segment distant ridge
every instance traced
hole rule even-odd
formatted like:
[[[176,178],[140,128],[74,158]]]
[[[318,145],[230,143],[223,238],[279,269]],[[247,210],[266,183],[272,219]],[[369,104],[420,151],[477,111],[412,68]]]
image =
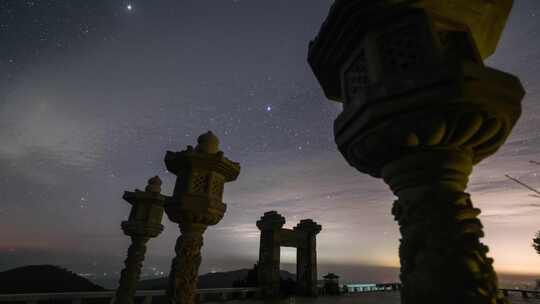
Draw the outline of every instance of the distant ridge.
[[[0,293],[4,294],[15,293],[39,293],[62,292],[79,292],[102,291],[107,290],[89,281],[89,280],[58,266],[48,265],[31,265],[12,269],[0,273]]]
[[[208,273],[199,276],[198,284],[198,288],[202,289],[213,288],[228,288],[233,287],[233,283],[246,278],[248,273],[249,269],[242,269],[233,271],[223,272]],[[167,289],[168,285],[168,280],[167,276],[162,278],[140,281],[138,287],[139,290],[160,290]],[[286,271],[282,270],[281,273],[281,277],[285,279],[290,279],[296,280],[296,276]]]

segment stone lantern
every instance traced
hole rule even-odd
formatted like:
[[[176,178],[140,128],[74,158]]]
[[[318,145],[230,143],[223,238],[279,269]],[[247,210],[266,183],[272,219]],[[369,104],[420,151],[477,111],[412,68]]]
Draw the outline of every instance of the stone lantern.
[[[498,292],[497,277],[492,266],[493,260],[487,257],[488,248],[478,240],[484,235],[478,215],[481,211],[473,207],[470,197],[465,191],[473,166],[496,152],[505,141],[519,118],[524,91],[519,79],[512,75],[485,66],[483,60],[494,52],[512,6],[513,0],[336,0],[318,35],[310,44],[308,60],[327,97],[343,104],[343,111],[336,120],[334,126],[335,139],[340,151],[349,163],[358,170],[384,180],[398,198],[392,211],[399,224],[402,236],[400,249],[402,292],[402,303],[411,304],[435,303],[507,303]]]
[[[233,181],[238,177],[240,170],[240,165],[224,157],[223,152],[219,151],[219,140],[211,131],[200,136],[196,147],[188,146],[186,150],[179,152],[166,152],[165,163],[168,171],[175,174],[177,178],[172,198],[166,202],[165,210],[169,219],[179,225],[181,234],[177,241],[175,249],[176,255],[173,261],[171,270],[169,295],[175,303],[188,304],[195,304],[198,272],[201,261],[201,248],[203,244],[203,234],[208,226],[217,224],[223,217],[227,206],[222,202],[224,183]]]
[[[339,280],[339,276],[338,276],[333,273],[328,273],[327,275],[323,276],[325,293],[331,295],[336,295],[340,294]]]
[[[124,233],[131,237],[132,243],[129,248],[124,270],[122,270],[120,280],[115,299],[115,303],[120,304],[132,304],[140,274],[146,251],[146,244],[150,238],[157,237],[163,230],[162,219],[166,197],[160,194],[162,182],[157,175],[148,181],[145,191],[136,190],[133,192],[126,191],[122,198],[132,205],[131,211],[128,220],[122,222],[121,226]]]

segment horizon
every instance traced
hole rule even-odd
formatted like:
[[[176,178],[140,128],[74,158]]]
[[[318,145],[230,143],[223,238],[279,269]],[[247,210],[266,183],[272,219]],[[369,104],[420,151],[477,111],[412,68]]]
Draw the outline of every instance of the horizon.
[[[331,125],[341,106],[326,99],[307,64],[307,45],[316,34],[330,7],[331,0],[266,1],[260,0],[236,0],[223,2],[162,0],[155,2],[133,1],[130,10],[119,1],[96,0],[91,3],[79,0],[80,5],[64,6],[38,1],[0,4],[0,57],[0,107],[0,141],[1,190],[0,199],[0,271],[30,264],[57,264],[78,273],[121,272],[130,239],[122,234],[120,223],[129,215],[129,204],[121,199],[123,192],[144,188],[147,179],[157,174],[163,179],[162,193],[171,194],[175,176],[166,171],[163,159],[167,150],[179,151],[196,143],[197,136],[211,129],[219,136],[224,155],[243,166],[238,180],[225,186],[224,200],[229,206],[222,222],[206,230],[201,273],[243,267],[248,268],[258,259],[259,233],[255,223],[266,211],[276,210],[287,218],[288,229],[304,218],[311,218],[323,227],[317,238],[319,269],[375,268],[372,277],[389,275],[384,269],[399,267],[398,248],[399,230],[390,212],[394,196],[383,182],[356,171],[346,163],[335,147]],[[534,235],[539,230],[540,200],[528,190],[505,178],[505,173],[540,189],[540,166],[528,161],[540,161],[540,31],[540,1],[531,0],[516,1],[497,53],[487,61],[487,65],[520,76],[527,92],[522,117],[502,150],[475,167],[468,189],[475,206],[480,208],[486,236],[482,241],[489,246],[497,273],[540,276],[540,257],[531,246]],[[150,240],[144,267],[155,268],[167,275],[179,229],[164,218],[165,231],[156,239]],[[282,266],[295,264],[293,249],[282,249]]]
[[[327,270],[319,273],[319,281],[326,274],[333,271],[346,270],[340,273],[340,284],[383,284],[399,282],[399,267],[391,267],[350,265],[346,266],[342,265],[335,267],[335,265],[320,265],[322,269]],[[536,275],[526,274],[499,272],[499,280],[501,284],[501,288],[533,288],[539,279]],[[42,265],[26,265],[1,271],[0,273],[30,266],[54,266],[62,268],[88,280],[97,285],[109,289],[116,289],[120,273],[112,274],[109,278],[96,276],[96,274],[90,273],[79,273],[75,272],[70,269],[55,265],[44,264]],[[167,274],[156,274],[146,267],[146,274],[144,268],[139,281],[149,281],[169,278]],[[232,269],[212,270],[205,272],[200,272],[198,276],[204,276],[216,274],[224,274],[237,271],[248,271],[253,267],[240,267]],[[285,271],[293,275],[296,273],[296,263],[281,263],[280,271]],[[359,270],[367,271],[367,273],[361,276],[350,275],[357,272]],[[383,273],[378,273],[376,269],[384,269]]]

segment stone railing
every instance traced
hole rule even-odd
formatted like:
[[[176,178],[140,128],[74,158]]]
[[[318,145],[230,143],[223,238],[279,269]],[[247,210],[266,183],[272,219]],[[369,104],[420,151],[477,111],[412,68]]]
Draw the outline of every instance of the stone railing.
[[[115,291],[106,291],[104,292],[76,292],[54,293],[17,294],[8,294],[0,295],[0,302],[38,304],[40,301],[79,304],[85,303],[85,300],[91,300],[92,303],[114,304]],[[222,288],[218,289],[201,289],[197,290],[197,295],[200,303],[209,300],[227,300],[242,299],[258,297],[259,293],[259,288]],[[166,303],[166,292],[163,290],[145,290],[141,291],[136,291],[135,299],[142,299],[142,304],[161,303]]]

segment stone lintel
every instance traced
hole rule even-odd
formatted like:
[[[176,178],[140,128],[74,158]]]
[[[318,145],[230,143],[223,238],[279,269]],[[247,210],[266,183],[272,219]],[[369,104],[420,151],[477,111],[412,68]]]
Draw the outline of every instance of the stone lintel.
[[[303,236],[305,235],[303,232],[295,231],[291,229],[281,229],[280,234],[280,242],[281,247],[293,247],[295,248],[302,247],[305,245],[299,240],[304,239]]]

